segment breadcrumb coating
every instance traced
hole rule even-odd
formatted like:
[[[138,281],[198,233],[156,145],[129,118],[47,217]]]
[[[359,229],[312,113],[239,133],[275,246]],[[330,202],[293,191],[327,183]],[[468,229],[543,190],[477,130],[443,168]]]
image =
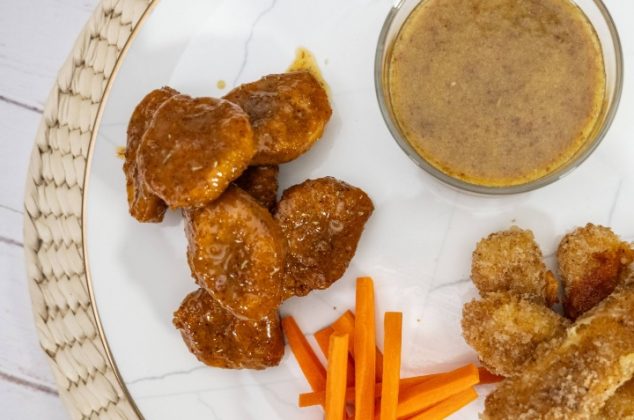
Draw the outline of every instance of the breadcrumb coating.
[[[558,249],[557,256],[561,276],[565,294],[564,308],[567,316],[574,319],[593,307],[611,293],[624,277],[628,266],[634,259],[634,251],[631,245],[623,241],[609,228],[588,223],[585,227],[578,228],[563,237]]]
[[[558,301],[558,286],[553,274],[548,272],[544,263],[542,253],[535,241],[533,233],[529,230],[523,230],[517,227],[513,227],[508,230],[494,233],[483,239],[478,243],[473,253],[471,273],[472,279],[481,294],[492,292],[507,291],[530,298],[535,298],[550,305]]]
[[[538,350],[540,357],[523,367],[522,375],[507,379],[486,399],[484,419],[566,419],[570,418],[581,419],[594,418],[609,398],[613,396],[619,387],[634,376],[634,286],[629,284],[620,286],[600,304],[579,318],[562,337],[553,339]]]
[[[541,344],[566,333],[566,328],[571,324],[568,320],[542,305],[533,301],[526,300],[506,292],[487,294],[483,299],[473,301],[466,304],[463,309],[462,327],[464,337],[467,343],[477,351],[480,359],[492,372],[506,377],[510,377],[522,374],[522,367],[537,357],[536,349]]]

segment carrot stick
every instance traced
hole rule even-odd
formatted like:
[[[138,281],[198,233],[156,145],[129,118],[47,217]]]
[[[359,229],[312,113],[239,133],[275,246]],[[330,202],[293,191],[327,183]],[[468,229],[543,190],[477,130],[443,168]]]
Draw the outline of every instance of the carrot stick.
[[[405,417],[419,412],[428,408],[453,395],[466,390],[479,383],[479,370],[472,364],[470,364],[439,376],[407,389],[402,393],[397,409],[397,418]]]
[[[328,326],[314,333],[314,337],[324,356],[328,357],[330,339],[331,335],[335,332],[333,328]]]
[[[370,277],[357,278],[356,289],[356,316],[354,340],[355,368],[355,420],[367,420],[373,418],[375,402],[375,366],[376,352],[375,329],[375,314],[373,281]]]
[[[417,415],[410,418],[410,420],[441,420],[456,412],[476,399],[477,399],[478,395],[472,387],[464,391],[462,391],[442,401]]]
[[[331,326],[335,332],[342,334],[349,334],[349,351],[351,356],[354,357],[354,338],[355,318],[351,311],[348,310],[337,319]]]
[[[485,368],[483,367],[479,367],[479,377],[480,381],[479,384],[490,384],[499,382],[505,379],[504,378],[504,377],[494,374]]]
[[[325,391],[318,391],[314,392],[303,393],[299,395],[298,403],[299,407],[305,407],[325,404]],[[426,375],[400,379],[399,384],[399,392],[403,392],[407,388],[421,383],[442,374],[432,374],[430,375]],[[354,403],[355,399],[355,387],[348,387],[346,390],[346,403]],[[382,391],[382,383],[375,383],[375,398],[381,397]]]
[[[282,327],[287,339],[289,345],[306,379],[314,391],[324,390],[326,387],[326,371],[321,363],[313,351],[305,337],[293,317],[287,316],[282,319]]]
[[[354,334],[355,318],[353,313],[347,310],[343,315],[334,322],[331,326],[337,333],[346,333],[350,335],[350,339],[349,348],[350,354],[354,359]],[[377,381],[381,381],[383,365],[383,354],[376,348],[376,357],[375,372]]]
[[[333,328],[328,326],[314,333],[315,338],[324,356],[328,357],[329,342],[331,335],[335,332]],[[352,360],[348,357],[347,364],[347,385],[351,387],[354,383],[354,366]]]
[[[326,420],[343,420],[345,407],[345,397],[348,355],[348,335],[331,334],[329,346],[326,391],[325,416]]]
[[[398,312],[386,312],[384,316],[384,347],[385,357],[383,361],[382,391],[381,393],[380,420],[396,420],[396,410],[398,403],[401,356],[402,324],[402,313]]]

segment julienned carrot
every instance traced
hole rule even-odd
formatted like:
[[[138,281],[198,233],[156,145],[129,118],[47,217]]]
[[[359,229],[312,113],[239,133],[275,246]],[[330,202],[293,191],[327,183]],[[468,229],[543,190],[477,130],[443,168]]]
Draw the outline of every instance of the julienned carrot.
[[[471,387],[448,398],[420,413],[410,418],[410,420],[441,420],[456,412],[468,404],[477,399],[478,395],[472,386]]]
[[[330,336],[328,355],[328,360],[326,390],[325,415],[326,420],[343,420],[345,411],[345,398],[347,370],[348,352],[348,336],[335,333]]]
[[[328,357],[328,353],[330,340],[331,335],[335,332],[333,328],[328,326],[314,333],[314,337],[320,349],[326,358]]]
[[[330,327],[336,332],[342,334],[349,334],[349,351],[351,356],[354,356],[354,338],[355,318],[351,311],[348,310],[337,319]]]
[[[375,403],[375,363],[376,355],[375,322],[374,291],[372,278],[367,277],[357,278],[356,289],[356,313],[354,343],[355,367],[355,420],[367,420],[373,418]]]
[[[401,395],[397,409],[397,417],[405,417],[417,413],[434,405],[449,397],[466,390],[479,383],[479,370],[472,363],[453,371],[443,374],[417,385],[407,388]]]
[[[485,368],[483,367],[479,367],[479,384],[490,384],[499,382],[505,379],[504,378],[504,377],[494,374]]]
[[[314,392],[303,393],[299,395],[298,403],[299,407],[305,407],[319,405],[323,405],[325,402],[325,391],[318,391]],[[443,374],[437,373],[438,374],[424,375],[400,379],[399,384],[399,393],[402,393],[407,388],[418,384]],[[355,399],[355,387],[348,387],[346,390],[346,403],[354,403]],[[375,398],[381,397],[382,391],[382,383],[375,383]]]
[[[282,326],[289,345],[306,379],[314,391],[324,390],[326,387],[326,371],[316,355],[315,354],[309,344],[293,317],[287,316],[282,319]]]
[[[401,355],[402,325],[402,313],[398,312],[386,312],[384,316],[384,352],[382,382],[381,402],[380,407],[380,420],[396,420],[396,410],[398,402]]]
[[[315,339],[317,343],[325,357],[328,357],[329,340],[331,336],[335,331],[332,327],[328,326],[314,333]],[[348,358],[347,363],[347,373],[346,377],[348,386],[352,386],[354,383],[354,366],[350,358]]]
[[[331,326],[337,333],[346,333],[350,335],[350,339],[349,348],[350,354],[354,359],[354,339],[355,317],[353,313],[348,310],[337,319]],[[381,381],[383,365],[383,354],[376,348],[376,357],[375,372],[377,381]]]

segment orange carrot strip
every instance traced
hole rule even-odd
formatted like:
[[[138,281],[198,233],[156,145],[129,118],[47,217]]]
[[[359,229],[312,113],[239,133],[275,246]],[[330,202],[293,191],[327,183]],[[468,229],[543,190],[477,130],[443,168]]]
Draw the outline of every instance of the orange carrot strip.
[[[375,367],[376,351],[375,328],[375,310],[373,280],[368,277],[357,278],[356,289],[356,316],[354,340],[355,368],[355,420],[367,420],[373,418],[375,403]]]
[[[331,334],[329,346],[326,391],[325,416],[326,420],[343,420],[345,407],[345,397],[348,355],[348,335]]]
[[[289,345],[306,379],[314,391],[324,390],[326,387],[326,371],[316,355],[315,354],[309,344],[293,317],[287,316],[282,319],[282,327],[287,339]]]
[[[449,397],[465,390],[479,383],[479,370],[472,364],[462,367],[406,389],[401,395],[397,409],[397,417],[405,417],[417,413],[430,407]]]
[[[350,335],[350,339],[349,348],[350,354],[354,359],[354,333],[355,319],[354,314],[350,311],[346,311],[343,315],[334,322],[331,326],[337,333],[346,333]],[[377,381],[381,381],[383,365],[383,354],[376,348],[376,357],[375,372]]]
[[[329,340],[331,336],[335,331],[332,327],[328,326],[314,333],[315,338],[324,356],[328,357]],[[354,383],[354,368],[353,361],[348,357],[347,366],[347,385],[351,387]]]
[[[385,357],[383,361],[382,391],[381,393],[380,420],[396,420],[396,408],[398,404],[401,353],[402,329],[402,313],[398,312],[386,312],[384,316],[384,347]]]
[[[410,420],[441,420],[456,412],[476,399],[477,399],[478,395],[472,387],[464,391],[462,391],[444,400],[419,414],[410,418]]]
[[[324,356],[328,357],[330,338],[335,331],[332,327],[328,326],[314,333],[314,337]]]
[[[354,338],[355,318],[351,311],[348,310],[337,319],[331,326],[335,332],[342,334],[349,334],[349,349],[350,355],[354,357]]]
[[[323,405],[325,402],[325,391],[317,391],[300,394],[298,403],[299,407],[305,407],[317,405]],[[431,374],[400,379],[399,384],[399,392],[403,392],[407,388],[421,383],[442,374]],[[346,390],[346,403],[354,403],[355,399],[355,387],[348,387]],[[381,397],[382,389],[382,383],[375,383],[375,398]]]
[[[479,384],[490,384],[499,382],[505,379],[504,378],[504,377],[494,374],[485,368],[483,367],[479,367],[479,376],[480,380]]]

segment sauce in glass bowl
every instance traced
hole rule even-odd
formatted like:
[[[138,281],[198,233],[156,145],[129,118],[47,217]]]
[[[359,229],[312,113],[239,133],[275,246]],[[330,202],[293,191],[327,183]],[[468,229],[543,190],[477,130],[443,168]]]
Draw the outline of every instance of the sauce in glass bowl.
[[[386,76],[389,100],[393,118],[407,141],[420,156],[443,173],[471,184],[492,187],[501,187],[525,184],[543,177],[570,161],[588,142],[602,113],[606,88],[605,69],[601,45],[593,27],[582,10],[569,0],[427,0],[421,2],[406,19],[391,47]]]

